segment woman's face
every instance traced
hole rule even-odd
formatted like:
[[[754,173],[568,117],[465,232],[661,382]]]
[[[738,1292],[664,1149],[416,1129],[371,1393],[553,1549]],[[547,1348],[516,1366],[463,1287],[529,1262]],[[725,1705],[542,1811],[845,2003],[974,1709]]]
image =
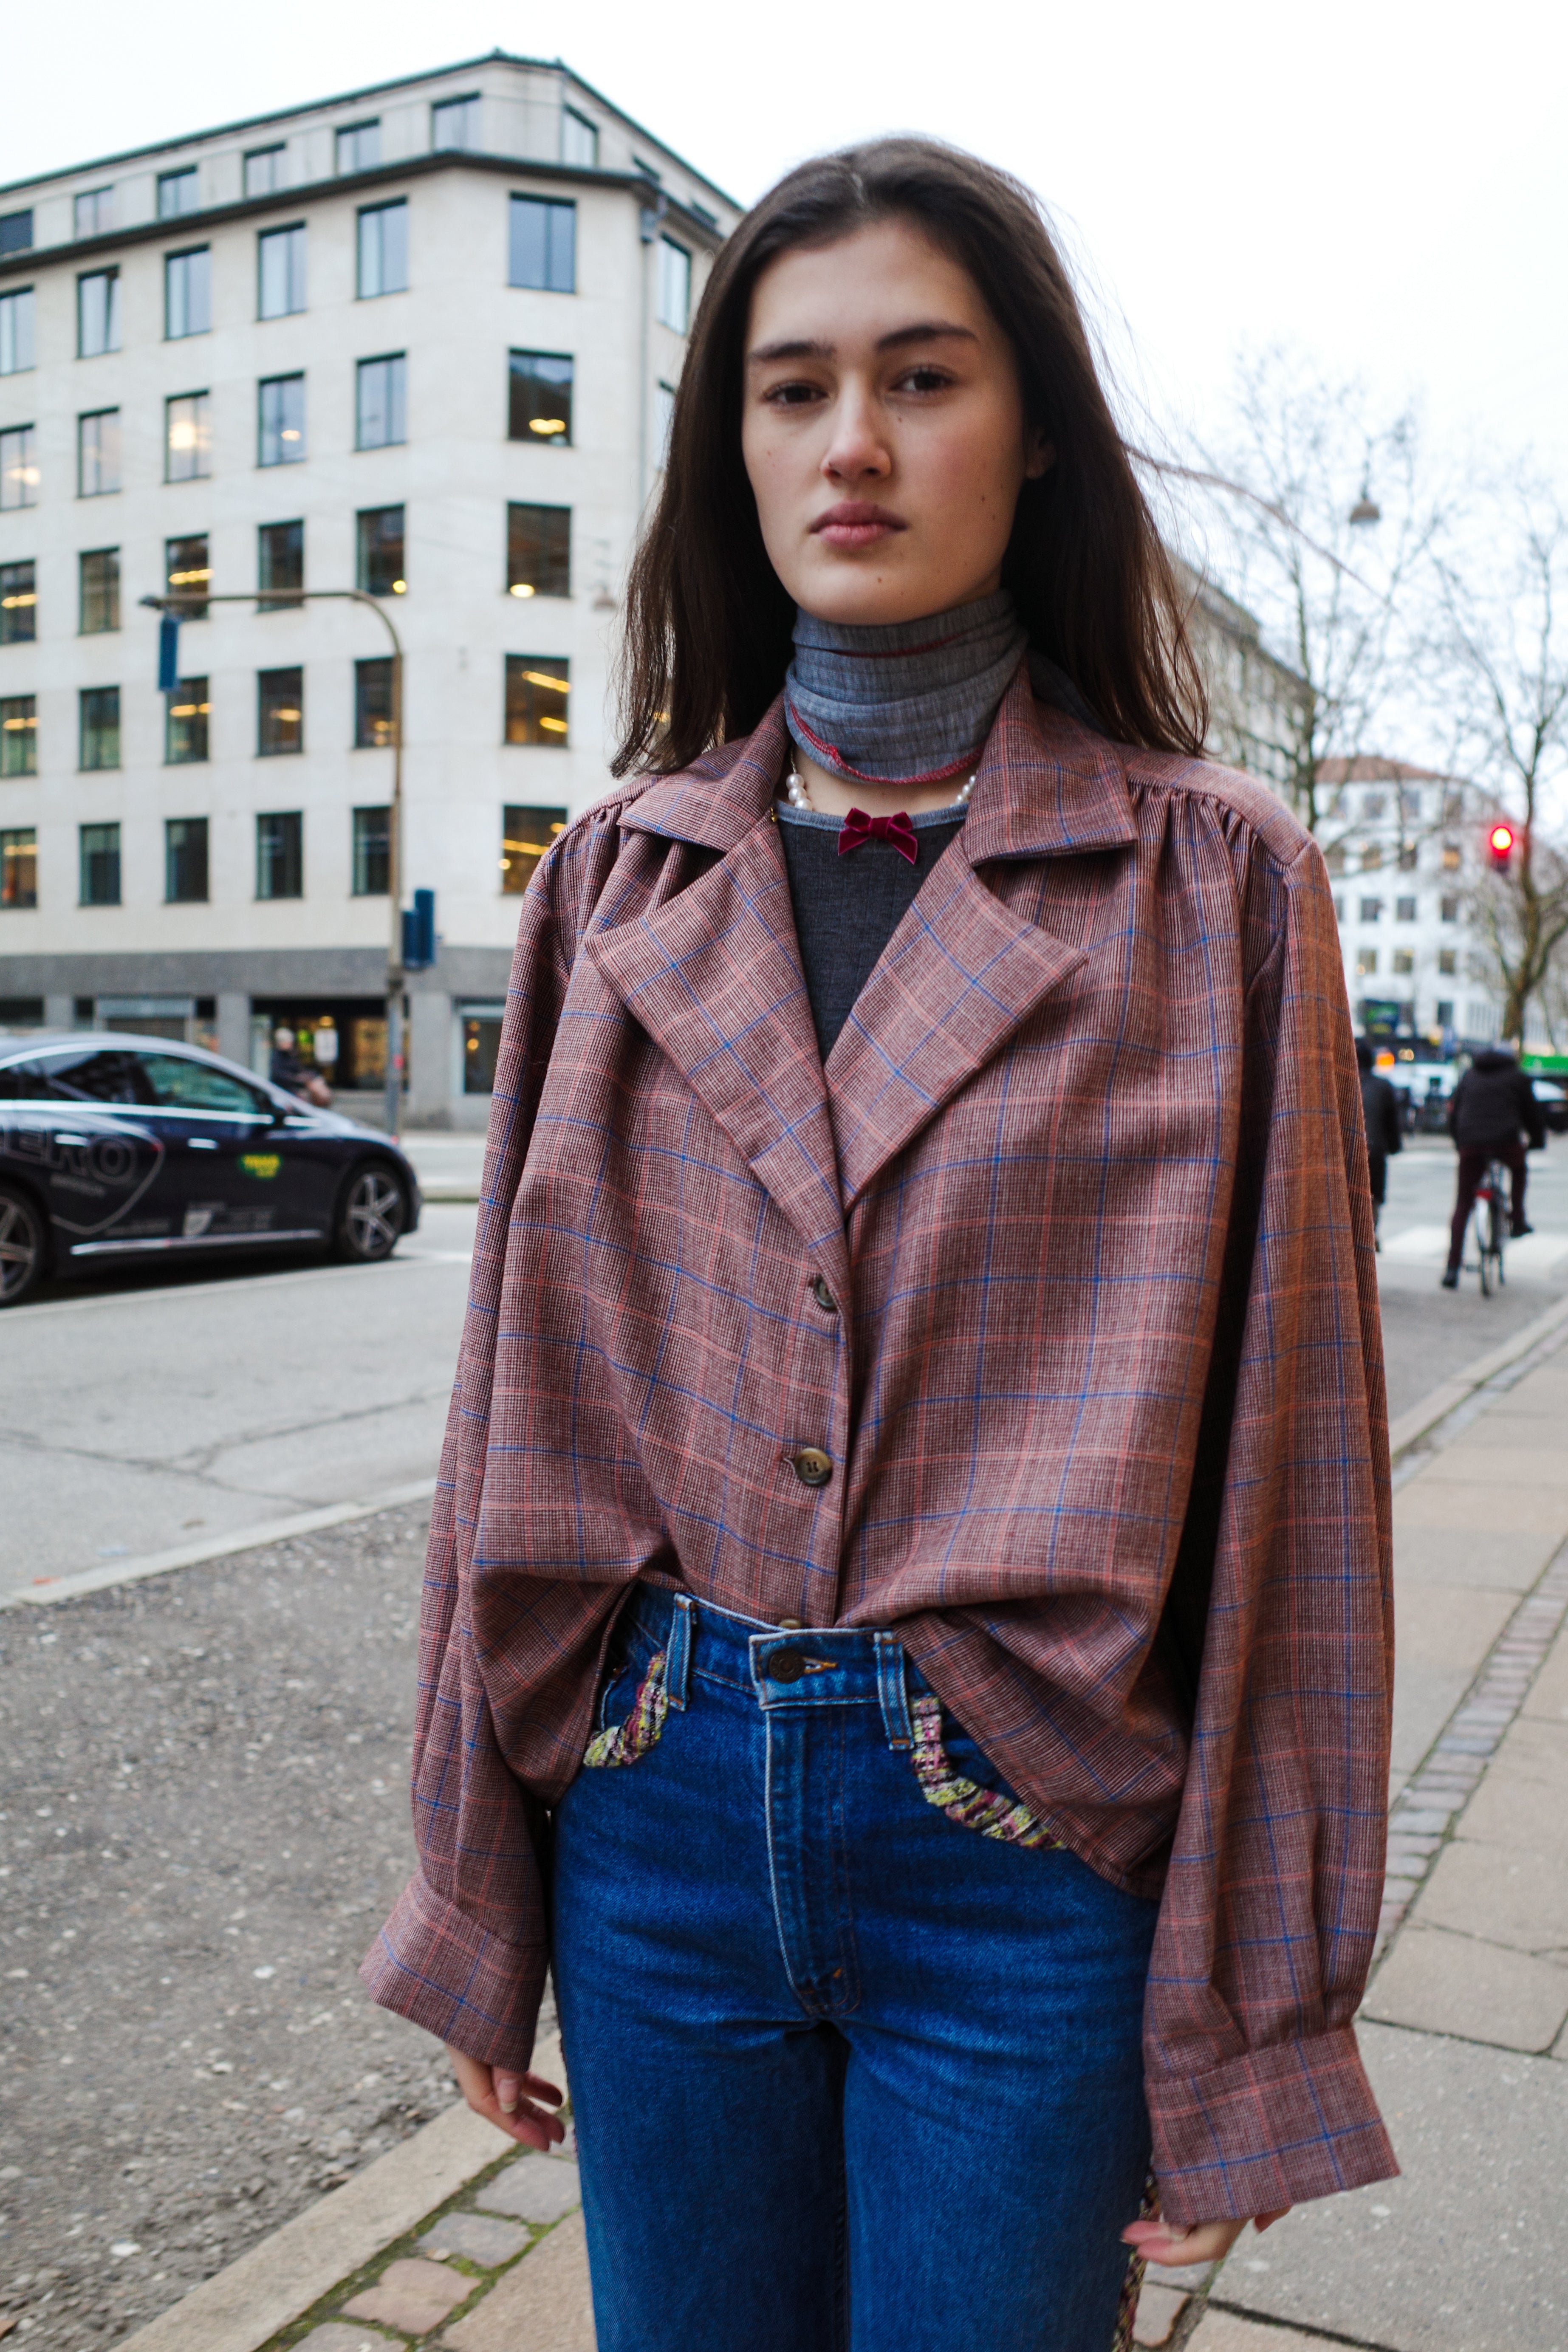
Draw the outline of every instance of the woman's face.
[[[882,624],[914,619],[986,596],[997,589],[1021,485],[1051,464],[1051,447],[1026,425],[1014,352],[966,271],[907,219],[890,218],[822,247],[788,250],[762,273],[752,292],[747,344],[742,445],[768,556],[790,596],[814,616],[841,624]]]

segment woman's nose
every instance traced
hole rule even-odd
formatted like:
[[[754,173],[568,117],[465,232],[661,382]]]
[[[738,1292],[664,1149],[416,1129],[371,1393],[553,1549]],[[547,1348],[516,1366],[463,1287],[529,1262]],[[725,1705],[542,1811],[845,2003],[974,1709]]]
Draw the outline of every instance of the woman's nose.
[[[890,451],[871,403],[851,397],[840,403],[829,444],[822,461],[822,472],[830,478],[847,482],[885,478],[891,469]]]

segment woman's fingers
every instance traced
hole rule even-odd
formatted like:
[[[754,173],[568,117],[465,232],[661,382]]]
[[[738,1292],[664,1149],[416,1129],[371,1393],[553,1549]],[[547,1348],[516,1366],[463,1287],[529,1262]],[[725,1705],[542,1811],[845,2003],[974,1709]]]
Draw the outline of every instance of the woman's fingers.
[[[1174,2268],[1214,2263],[1228,2253],[1247,2225],[1246,2221],[1226,2221],[1205,2224],[1184,2225],[1168,2222],[1156,2216],[1132,2222],[1121,2231],[1122,2239],[1146,2260]],[[1258,2232],[1269,2227],[1290,2209],[1287,2208],[1255,2217],[1254,2227]]]
[[[455,2076],[468,2106],[521,2144],[542,2150],[559,2143],[564,2137],[564,2126],[558,2117],[546,2112],[536,2101],[560,2105],[563,2093],[542,2076],[490,2066],[447,2045]]]

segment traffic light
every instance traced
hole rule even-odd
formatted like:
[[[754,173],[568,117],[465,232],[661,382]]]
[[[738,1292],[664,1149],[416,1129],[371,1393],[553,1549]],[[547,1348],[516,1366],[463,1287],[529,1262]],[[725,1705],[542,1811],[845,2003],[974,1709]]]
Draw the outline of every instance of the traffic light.
[[[429,968],[436,962],[435,894],[431,889],[423,888],[415,890],[413,908],[403,912],[403,961],[405,968],[411,971]]]
[[[1496,872],[1506,875],[1510,870],[1516,840],[1515,828],[1508,822],[1500,819],[1490,826],[1488,835],[1488,847],[1491,867]]]

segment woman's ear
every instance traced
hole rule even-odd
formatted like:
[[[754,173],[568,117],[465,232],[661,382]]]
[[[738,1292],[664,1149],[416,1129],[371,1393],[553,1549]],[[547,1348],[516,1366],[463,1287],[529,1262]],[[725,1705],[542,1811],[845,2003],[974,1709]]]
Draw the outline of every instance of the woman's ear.
[[[1025,475],[1026,479],[1041,478],[1054,466],[1057,455],[1054,443],[1046,437],[1043,428],[1031,425],[1026,434]]]

